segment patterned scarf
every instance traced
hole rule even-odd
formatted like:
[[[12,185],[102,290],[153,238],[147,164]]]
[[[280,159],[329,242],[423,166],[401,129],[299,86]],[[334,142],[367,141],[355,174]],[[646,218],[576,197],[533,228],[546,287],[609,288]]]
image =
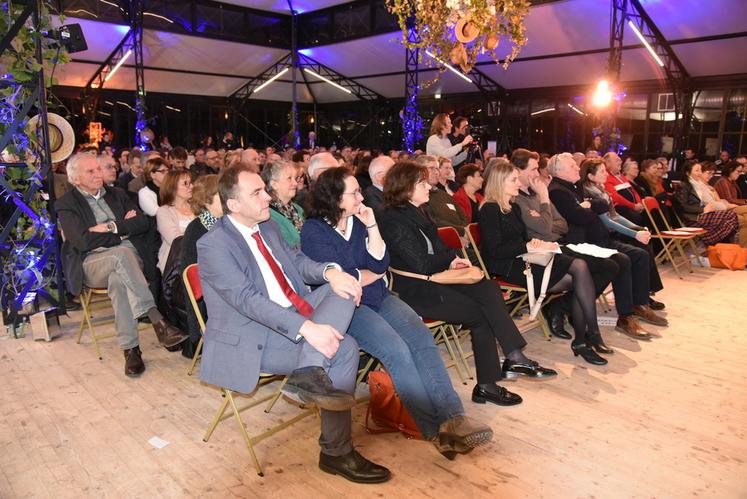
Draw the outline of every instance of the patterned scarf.
[[[198,217],[203,226],[209,231],[218,220],[219,219],[215,217],[207,210],[202,210]]]
[[[283,216],[292,222],[297,231],[300,233],[304,220],[297,211],[293,202],[284,205],[279,201],[275,199],[270,202],[271,208],[275,210]]]

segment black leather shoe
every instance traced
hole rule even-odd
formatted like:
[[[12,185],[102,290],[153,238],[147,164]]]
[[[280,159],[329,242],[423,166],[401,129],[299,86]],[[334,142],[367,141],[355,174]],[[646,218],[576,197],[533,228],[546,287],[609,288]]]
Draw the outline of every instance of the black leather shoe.
[[[339,475],[350,481],[358,483],[366,483],[371,484],[384,482],[390,479],[392,473],[386,468],[376,464],[368,460],[359,454],[355,449],[343,456],[330,456],[320,452],[319,467],[322,471],[335,475]]]
[[[489,402],[502,406],[511,406],[519,404],[524,400],[517,394],[513,393],[502,387],[496,384],[483,386],[479,384],[473,389],[472,396],[472,402],[483,404]]]
[[[584,344],[585,345],[571,345],[572,350],[575,356],[581,356],[585,361],[594,365],[605,365],[609,362],[607,360],[597,354],[593,349],[588,346]]]
[[[313,403],[322,409],[333,411],[343,411],[351,409],[355,404],[355,399],[353,395],[342,390],[336,389],[324,369],[317,366],[299,368],[292,372],[282,390],[284,393],[295,395],[305,403]]]
[[[591,348],[598,353],[603,354],[613,354],[614,350],[607,346],[604,342],[602,338],[601,334],[597,334],[587,337],[586,345]]]
[[[566,320],[565,315],[561,307],[553,303],[544,309],[543,312],[547,320],[550,331],[552,335],[562,339],[570,339],[573,337],[564,328]]]
[[[175,326],[174,326],[164,319],[162,319],[153,325],[157,337],[160,344],[166,348],[173,347],[188,339],[190,337]]]
[[[664,310],[665,308],[665,304],[656,300],[654,300],[651,296],[649,303],[649,307],[653,310],[657,311]]]
[[[145,363],[142,361],[141,352],[138,345],[130,349],[124,350],[125,364],[125,375],[129,377],[138,377],[145,371]]]
[[[515,378],[519,376],[526,376],[532,378],[540,378],[556,376],[557,372],[551,369],[545,368],[541,366],[536,362],[528,359],[527,362],[513,362],[509,359],[505,359],[502,369],[502,374],[504,378],[509,379]]]

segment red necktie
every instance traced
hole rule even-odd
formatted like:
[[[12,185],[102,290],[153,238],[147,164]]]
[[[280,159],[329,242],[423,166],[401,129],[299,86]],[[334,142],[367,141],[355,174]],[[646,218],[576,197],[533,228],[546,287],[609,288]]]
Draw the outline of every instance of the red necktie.
[[[256,242],[259,250],[267,262],[279,285],[284,294],[302,316],[310,318],[314,311],[313,307],[294,291],[280,267],[275,259],[269,251],[264,243],[259,231],[252,233],[252,236]]]

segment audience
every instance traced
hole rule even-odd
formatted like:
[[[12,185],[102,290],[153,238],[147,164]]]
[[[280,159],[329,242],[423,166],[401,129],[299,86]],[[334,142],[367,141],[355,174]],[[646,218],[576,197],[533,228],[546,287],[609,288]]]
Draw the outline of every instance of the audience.
[[[389,292],[383,279],[389,263],[386,246],[380,234],[374,210],[362,204],[363,197],[357,179],[344,167],[325,170],[318,178],[311,195],[309,218],[303,227],[301,235],[303,253],[317,261],[330,260],[339,264],[343,270],[359,280],[363,290],[360,306],[355,309],[347,334],[354,338],[362,349],[380,360],[391,376],[398,394],[426,440],[432,440],[440,452],[452,458],[455,453],[467,453],[477,446],[487,443],[492,437],[492,430],[467,418],[460,399],[454,390],[431,334],[415,312],[402,301]]]
[[[475,163],[469,163],[461,166],[456,174],[456,182],[460,186],[453,198],[454,202],[461,208],[465,215],[468,223],[477,223],[479,219],[479,208],[483,200],[483,196],[479,193],[483,186],[483,179],[480,168]]]
[[[156,215],[157,227],[162,240],[158,255],[158,268],[163,273],[170,253],[172,244],[177,237],[183,236],[185,229],[195,217],[194,213],[189,203],[192,196],[192,182],[189,172],[182,170],[174,170],[167,173],[160,189],[160,197],[161,205],[157,210]]]
[[[640,196],[637,191],[633,188],[630,181],[622,171],[622,159],[614,152],[608,152],[603,155],[604,165],[608,174],[604,183],[604,187],[611,198],[610,204],[614,203],[614,209],[624,217],[638,225],[642,225],[644,221],[642,213],[644,209]],[[583,162],[578,166],[582,166]]]
[[[389,156],[381,155],[371,160],[368,170],[371,185],[364,189],[364,198],[366,205],[373,209],[378,217],[383,209],[383,186],[385,177],[394,162]]]
[[[265,184],[265,188],[272,199],[270,205],[270,217],[278,224],[282,237],[290,246],[295,247],[300,246],[300,230],[304,223],[304,211],[301,206],[293,201],[297,191],[296,169],[291,162],[280,160],[268,163],[262,171],[261,176]]]
[[[438,161],[436,157],[429,155],[420,155],[415,159],[415,163],[426,168],[428,175],[427,181],[430,186],[429,200],[424,206],[425,211],[437,227],[454,227],[466,243],[467,240],[465,233],[465,228],[469,221],[465,213],[459,206],[451,195],[447,193],[445,189],[438,189],[440,174],[440,169]]]
[[[155,217],[159,207],[160,188],[169,171],[169,167],[163,159],[159,157],[149,159],[146,163],[143,172],[145,182],[145,186],[138,191],[138,195],[139,205],[142,211],[148,216]]]

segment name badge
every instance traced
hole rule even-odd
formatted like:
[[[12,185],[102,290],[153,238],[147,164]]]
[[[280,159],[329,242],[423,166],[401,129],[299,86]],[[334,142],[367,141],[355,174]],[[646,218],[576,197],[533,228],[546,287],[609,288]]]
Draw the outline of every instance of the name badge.
[[[614,186],[616,191],[619,191],[632,188],[631,187],[631,185],[629,182],[625,182]]]
[[[449,203],[446,203],[446,206],[453,211],[456,211],[456,209],[454,205]]]

